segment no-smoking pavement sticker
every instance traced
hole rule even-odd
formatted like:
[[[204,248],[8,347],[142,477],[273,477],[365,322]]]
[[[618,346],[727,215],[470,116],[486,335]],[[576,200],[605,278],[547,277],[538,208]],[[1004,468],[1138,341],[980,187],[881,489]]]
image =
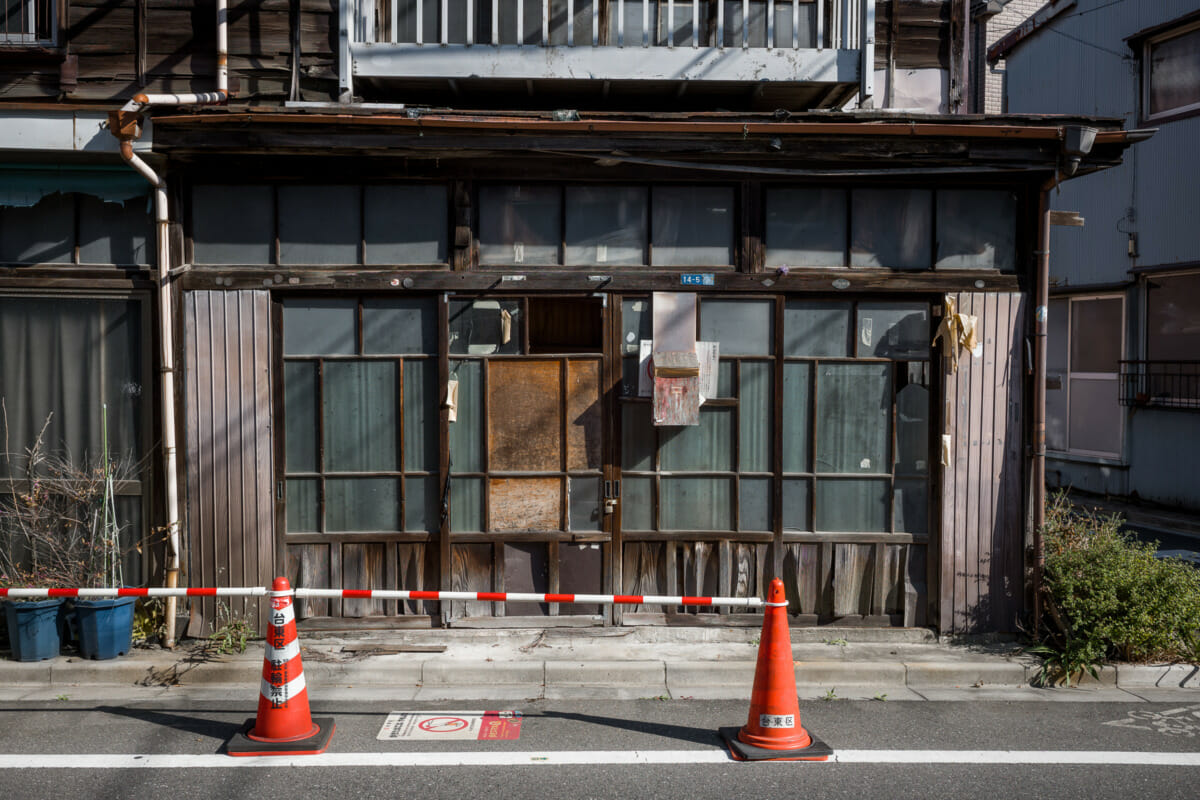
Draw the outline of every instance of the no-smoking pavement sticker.
[[[394,711],[389,714],[377,736],[377,740],[397,740],[401,739],[422,740],[514,740],[519,739],[522,716],[518,711],[466,711],[402,712]]]

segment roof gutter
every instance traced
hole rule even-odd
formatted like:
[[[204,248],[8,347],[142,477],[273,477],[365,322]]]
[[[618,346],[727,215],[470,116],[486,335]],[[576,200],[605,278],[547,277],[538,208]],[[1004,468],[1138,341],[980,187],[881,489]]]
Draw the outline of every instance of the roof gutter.
[[[184,94],[138,94],[120,109],[109,113],[109,129],[120,141],[120,156],[154,187],[155,205],[160,355],[162,435],[168,550],[166,568],[166,586],[173,589],[179,582],[181,548],[174,368],[174,306],[170,267],[169,228],[169,206],[166,180],[133,151],[133,141],[141,136],[141,117],[154,106],[208,105],[224,103],[228,98],[228,49],[226,0],[216,0],[217,46],[216,91]],[[175,645],[177,598],[167,597],[165,616],[165,644],[169,649]]]

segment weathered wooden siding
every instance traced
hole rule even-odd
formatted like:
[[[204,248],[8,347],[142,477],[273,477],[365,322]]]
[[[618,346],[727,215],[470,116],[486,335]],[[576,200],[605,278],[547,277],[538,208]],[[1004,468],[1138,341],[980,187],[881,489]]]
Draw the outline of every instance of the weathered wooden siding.
[[[60,58],[6,59],[0,66],[0,88],[5,99],[68,97],[72,100],[105,100],[131,97],[138,92],[179,92],[210,90],[214,86],[216,13],[214,0],[86,0],[70,0],[64,47],[76,60],[75,79],[65,80]],[[291,81],[292,0],[230,0],[228,7],[228,39],[231,88],[237,97],[286,97]],[[337,37],[336,0],[299,0],[301,49],[300,68],[301,87],[329,94],[336,86],[334,47]]]
[[[954,295],[960,313],[977,315],[983,354],[978,358],[962,355],[956,372],[946,370],[943,433],[951,437],[951,464],[942,468],[942,484],[939,630],[943,633],[969,633],[987,631],[1013,631],[1023,607],[1023,385],[1025,297],[1018,293],[965,293]]]
[[[187,540],[186,583],[198,586],[268,586],[275,575],[272,478],[269,299],[266,291],[196,291],[183,295],[186,449],[182,462],[187,474],[186,520]],[[216,609],[214,601],[193,602],[189,636],[209,633]],[[234,613],[246,613],[264,631],[266,603],[230,599],[229,604]]]

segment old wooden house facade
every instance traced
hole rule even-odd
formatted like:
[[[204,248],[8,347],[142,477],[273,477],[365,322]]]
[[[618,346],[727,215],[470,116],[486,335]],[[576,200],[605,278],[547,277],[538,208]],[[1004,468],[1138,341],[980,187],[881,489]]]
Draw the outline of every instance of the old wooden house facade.
[[[289,0],[36,0],[6,7],[0,42],[0,392],[6,399],[10,450],[34,435],[49,410],[56,440],[81,452],[96,444],[100,402],[109,404],[110,436],[141,472],[120,488],[132,538],[166,531],[135,566],[144,581],[261,586],[279,573],[306,587],[761,595],[770,577],[784,578],[796,624],[927,625],[946,633],[1013,630],[1029,596],[1038,456],[1036,305],[1045,194],[1056,180],[1117,164],[1133,137],[1112,120],[962,117],[969,23],[965,2],[826,0]],[[302,626],[703,624],[754,621],[724,609],[342,600],[302,603]],[[202,634],[215,608],[195,603],[187,630]]]

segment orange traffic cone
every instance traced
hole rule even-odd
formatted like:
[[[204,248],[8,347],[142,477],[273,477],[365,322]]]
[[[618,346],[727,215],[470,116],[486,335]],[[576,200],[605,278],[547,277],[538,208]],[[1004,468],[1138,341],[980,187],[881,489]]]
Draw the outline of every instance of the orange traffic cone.
[[[282,576],[273,581],[270,619],[257,714],[257,718],[249,720],[227,745],[227,753],[232,756],[319,754],[325,750],[335,729],[334,719],[330,718],[312,719],[305,683],[289,582]]]
[[[720,729],[735,760],[800,760],[825,761],[834,753],[828,746],[805,730],[801,724],[786,609],[787,603],[782,579],[776,578],[771,581],[764,619],[747,724],[740,729],[729,727]]]

